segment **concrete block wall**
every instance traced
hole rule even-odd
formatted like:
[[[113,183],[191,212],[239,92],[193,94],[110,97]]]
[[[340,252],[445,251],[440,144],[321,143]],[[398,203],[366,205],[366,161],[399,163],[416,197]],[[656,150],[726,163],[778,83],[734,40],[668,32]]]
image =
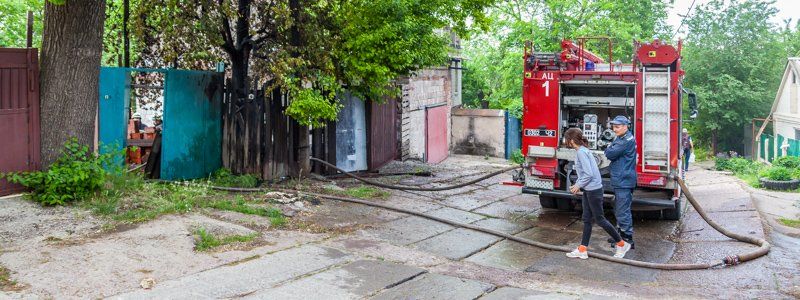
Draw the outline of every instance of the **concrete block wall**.
[[[431,68],[418,71],[416,75],[400,81],[402,93],[401,106],[400,147],[402,160],[411,159],[423,160],[425,156],[425,108],[430,105],[443,104],[448,107],[448,121],[451,117],[450,108],[452,107],[451,90],[452,83],[450,69],[446,68]],[[451,136],[451,122],[448,122],[447,137]]]
[[[490,109],[472,109],[454,108],[452,111],[452,153],[457,154],[480,155],[480,156],[505,157],[505,115],[504,110]]]

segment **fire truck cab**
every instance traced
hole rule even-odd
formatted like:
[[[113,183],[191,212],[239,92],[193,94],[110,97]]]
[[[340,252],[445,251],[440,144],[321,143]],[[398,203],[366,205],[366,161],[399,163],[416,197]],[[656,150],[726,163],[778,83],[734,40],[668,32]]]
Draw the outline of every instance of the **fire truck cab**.
[[[630,130],[635,138],[637,146],[637,187],[634,191],[633,210],[648,211],[652,217],[676,220],[680,218],[681,211],[680,188],[673,178],[683,175],[680,160],[681,151],[682,109],[681,104],[684,91],[681,82],[684,72],[681,68],[681,42],[675,47],[657,40],[647,43],[634,42],[633,63],[625,64],[613,60],[611,42],[608,38],[608,61],[585,49],[588,38],[581,38],[576,41],[562,40],[560,53],[548,53],[534,52],[530,43],[526,43],[524,56],[522,150],[526,159],[525,168],[514,178],[523,185],[522,192],[539,195],[542,207],[569,210],[580,204],[580,199],[568,191],[569,186],[576,181],[578,175],[574,171],[575,151],[562,144],[562,135],[568,128],[580,128],[589,142],[602,174],[606,200],[609,205],[613,203],[613,190],[611,186],[609,170],[610,162],[602,152],[616,136],[608,123],[616,116],[622,115],[631,120]],[[694,95],[690,94],[689,99],[693,107]]]

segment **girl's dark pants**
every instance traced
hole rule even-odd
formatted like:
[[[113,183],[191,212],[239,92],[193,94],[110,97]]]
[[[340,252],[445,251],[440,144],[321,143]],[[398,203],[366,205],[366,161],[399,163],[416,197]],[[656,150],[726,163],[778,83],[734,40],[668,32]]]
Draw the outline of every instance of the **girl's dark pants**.
[[[605,218],[603,208],[603,189],[601,188],[596,190],[584,191],[582,198],[582,207],[583,211],[582,216],[582,220],[584,223],[581,245],[588,246],[591,236],[593,222],[596,222],[618,243],[621,239],[620,235],[610,222]]]

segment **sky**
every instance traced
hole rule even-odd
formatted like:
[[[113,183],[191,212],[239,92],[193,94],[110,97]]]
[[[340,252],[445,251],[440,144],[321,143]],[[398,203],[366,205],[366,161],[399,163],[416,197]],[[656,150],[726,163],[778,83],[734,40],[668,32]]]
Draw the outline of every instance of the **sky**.
[[[800,1],[796,0],[776,0],[773,6],[780,10],[772,21],[774,23],[782,25],[784,19],[792,18],[792,25],[796,24],[797,20],[800,19]],[[694,3],[694,7],[692,7],[692,12],[699,5],[709,2],[709,0],[675,0],[672,9],[670,10],[667,22],[675,29],[680,25],[682,16],[686,14],[689,9],[693,1]],[[682,33],[679,33],[678,36],[686,36]],[[682,31],[686,29],[684,24]]]

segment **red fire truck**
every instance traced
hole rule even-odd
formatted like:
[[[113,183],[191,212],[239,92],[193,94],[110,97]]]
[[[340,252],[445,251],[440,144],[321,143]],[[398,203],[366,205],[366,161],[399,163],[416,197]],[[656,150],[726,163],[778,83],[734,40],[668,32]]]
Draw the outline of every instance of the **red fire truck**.
[[[682,175],[681,161],[682,98],[687,95],[693,118],[696,114],[694,94],[688,92],[681,86],[684,72],[681,68],[681,41],[675,47],[658,40],[647,43],[634,42],[633,62],[626,64],[613,60],[611,40],[606,38],[580,38],[576,41],[564,40],[561,44],[562,52],[550,53],[534,52],[531,43],[526,43],[524,55],[522,152],[526,158],[525,168],[514,178],[523,185],[522,193],[538,194],[542,207],[570,210],[580,203],[580,198],[568,192],[568,187],[577,180],[577,175],[573,168],[576,152],[562,144],[562,135],[568,128],[581,128],[600,166],[607,203],[612,203],[613,197],[608,169],[610,163],[602,151],[616,138],[609,123],[617,115],[627,116],[632,123],[630,128],[637,142],[637,187],[634,193],[633,210],[645,211],[652,217],[676,220],[680,218],[680,188],[673,178]],[[604,45],[608,42],[608,60],[586,49],[587,42]]]

